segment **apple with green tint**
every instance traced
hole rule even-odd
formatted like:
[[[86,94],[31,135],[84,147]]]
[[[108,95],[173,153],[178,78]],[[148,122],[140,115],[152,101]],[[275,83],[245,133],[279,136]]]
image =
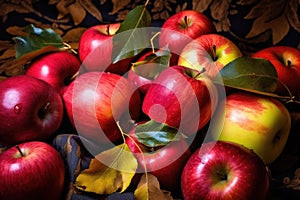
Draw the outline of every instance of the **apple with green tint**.
[[[243,55],[240,50],[232,41],[225,37],[219,34],[206,34],[200,36],[196,38],[185,46],[181,53],[178,61],[178,65],[180,65],[200,71],[206,70],[205,71],[210,77],[214,78],[223,67],[230,62]]]
[[[218,140],[234,142],[242,145],[252,150],[259,155],[264,162],[268,164],[272,163],[281,153],[287,141],[291,126],[291,118],[288,110],[283,103],[276,99],[252,93],[244,92],[236,92],[227,96],[220,104],[211,123],[213,124],[211,132],[214,139]]]

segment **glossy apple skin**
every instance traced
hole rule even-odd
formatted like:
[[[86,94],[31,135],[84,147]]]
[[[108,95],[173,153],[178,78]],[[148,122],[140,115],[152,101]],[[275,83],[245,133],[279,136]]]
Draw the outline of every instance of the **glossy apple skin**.
[[[60,125],[62,120],[63,114],[64,113],[62,100],[60,95],[54,88],[44,81],[27,75],[21,75],[15,76],[6,79],[0,83],[0,143],[4,145],[13,145],[22,142],[32,140],[46,140],[53,136]]]
[[[64,94],[63,97],[69,119],[80,135],[97,143],[105,143],[110,141],[115,142],[122,138],[121,134],[116,122],[124,120],[135,120],[139,117],[141,100],[138,91],[132,83],[122,76],[116,74],[104,72],[88,72],[81,75],[72,82]]]
[[[11,147],[0,154],[0,199],[15,199],[13,200],[30,199],[34,200],[41,199],[50,200],[57,199],[61,199],[63,193],[65,176],[65,167],[64,162],[58,152],[53,147],[46,143],[38,141],[33,141],[31,142],[22,143],[18,145],[24,155],[23,158],[15,146]]]
[[[120,23],[113,23],[111,24],[105,24],[97,25],[90,27],[81,35],[78,46],[78,53],[80,59],[87,71],[102,71],[115,73],[121,75],[122,75],[129,70],[131,62],[131,58],[122,60],[112,65],[112,58],[111,60],[112,55],[113,45],[113,37],[120,27]]]
[[[228,95],[226,99],[222,101],[216,111],[215,116],[216,116],[213,120],[214,127],[216,131],[212,131],[215,140],[219,140],[235,142],[241,144],[257,153],[265,163],[270,164],[280,155],[285,145],[288,138],[291,126],[291,119],[290,114],[286,107],[279,101],[269,97],[261,96],[257,94],[244,92],[237,92]]]
[[[178,65],[180,65],[195,69],[201,71],[205,69],[207,74],[211,77],[214,78],[219,71],[227,64],[237,58],[243,55],[240,50],[232,41],[225,37],[219,34],[205,34],[207,35],[202,35],[196,38],[185,46],[181,53],[178,61]]]
[[[136,126],[130,132],[131,138],[127,137],[126,139],[126,143],[130,149],[137,159],[139,164],[138,173],[145,173],[145,170],[153,174],[159,181],[161,188],[172,192],[178,194],[180,189],[180,184],[181,174],[184,166],[187,161],[191,155],[191,151],[190,150],[187,142],[183,139],[179,141],[174,141],[163,147],[155,150],[156,151],[151,151],[150,148],[137,141],[135,136],[135,132]],[[143,153],[140,152],[139,147],[143,152]],[[146,169],[144,167],[146,164]],[[140,146],[138,147],[136,145]]]
[[[281,84],[283,83],[287,86],[291,93],[299,98],[300,96],[300,84],[296,83],[300,78],[300,51],[294,47],[284,46],[272,46],[274,47],[269,47],[261,50],[253,54],[252,57],[257,58],[262,58],[270,61],[274,66],[277,72],[278,76],[278,86],[276,92],[281,95],[287,95],[289,94],[286,88]]]
[[[215,33],[216,31],[214,26],[211,20],[205,15],[199,12],[192,10],[183,10],[171,16],[163,23],[161,32],[159,36],[159,44],[160,48],[161,48],[167,45],[171,52],[173,53],[171,61],[172,65],[177,64],[178,56],[181,52],[185,45],[191,41],[199,36],[204,34]]]
[[[32,76],[38,78],[47,82],[52,86],[59,91],[60,94],[63,94],[68,84],[72,81],[71,78],[79,71],[81,64],[80,60],[73,54],[65,51],[59,52],[54,52],[43,55],[32,62],[29,66],[25,73],[27,75]]]
[[[187,135],[192,135],[202,128],[209,122],[218,102],[218,94],[215,86],[211,81],[211,79],[204,74],[196,74],[199,72],[193,71],[189,75],[189,70],[182,66],[171,66],[160,73],[153,83],[153,84],[148,90],[143,100],[142,109],[145,114],[155,121],[166,124],[172,127],[177,128],[183,133]]]
[[[240,200],[248,200],[252,199],[263,200],[267,199],[270,183],[269,174],[263,162],[258,156],[248,149],[233,143],[219,141],[205,143],[191,156],[185,166],[182,174],[181,185],[184,200],[213,199]]]
[[[137,86],[135,87],[138,87],[141,94],[146,94],[149,88],[152,84],[155,78],[148,78],[138,73],[140,72],[142,73],[146,71],[142,69],[140,68],[146,68],[147,73],[148,72],[153,70],[151,69],[155,70],[156,67],[160,67],[158,63],[154,63],[148,62],[147,63],[137,66],[137,74],[134,70],[132,65],[128,71],[127,78]],[[140,58],[138,58],[136,62],[140,62],[145,61],[146,58],[152,54],[153,54],[152,50],[148,50],[150,51],[146,51]]]

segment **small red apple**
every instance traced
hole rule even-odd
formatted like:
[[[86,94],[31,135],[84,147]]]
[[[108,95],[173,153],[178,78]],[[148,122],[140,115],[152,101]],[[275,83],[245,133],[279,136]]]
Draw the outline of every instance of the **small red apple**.
[[[296,96],[296,97],[300,98],[300,86],[297,82],[300,78],[300,50],[293,47],[287,46],[273,46],[261,50],[253,54],[252,57],[257,58],[262,58],[270,61],[274,66],[277,72],[278,76],[278,86],[276,92],[281,95],[289,95],[288,90],[291,94]]]
[[[90,27],[81,35],[78,46],[78,53],[80,59],[87,71],[103,71],[115,73],[121,75],[127,72],[130,67],[131,62],[131,58],[125,59],[113,64],[112,61],[113,37],[116,33],[120,27],[120,23],[112,23],[110,24],[103,24],[97,25]]]
[[[63,193],[65,176],[65,165],[59,153],[50,145],[46,143],[37,141],[30,142],[26,142],[9,148],[0,154],[0,199],[7,199],[20,200],[27,199],[36,200],[40,199],[49,200],[60,199],[63,197]]]
[[[62,100],[60,94],[50,85],[45,81],[26,75],[20,75],[8,78],[1,82],[0,83],[0,144],[7,145],[12,145],[31,140],[46,140],[50,138],[61,125],[63,114],[64,113]]]
[[[190,157],[183,170],[181,181],[181,186],[184,200],[213,199],[244,200],[256,199],[262,200],[267,199],[267,195],[270,187],[270,179],[268,171],[262,160],[254,153],[248,149],[235,143],[231,143],[218,141],[205,143]]]
[[[63,93],[69,83],[73,80],[73,76],[77,74],[80,68],[81,64],[80,60],[73,54],[69,52],[63,51],[59,51],[61,52],[56,52],[48,53],[39,57],[32,62],[26,70],[25,74],[31,76],[38,78],[47,82],[52,86],[59,91],[60,94],[64,94]]]
[[[171,65],[177,64],[178,57],[186,44],[190,42],[194,39],[201,35],[212,33],[216,32],[215,28],[212,22],[205,14],[192,10],[184,10],[175,14],[170,17],[163,23],[161,32],[159,36],[159,45],[161,48],[167,45],[172,53]]]
[[[110,141],[115,142],[122,138],[117,122],[119,121],[128,122],[131,120],[137,120],[140,113],[140,107],[141,101],[139,93],[135,86],[125,78],[116,74],[104,72],[87,72],[77,77],[70,85],[64,94],[63,98],[68,116],[73,125],[81,136],[91,140],[96,143],[105,143]]]

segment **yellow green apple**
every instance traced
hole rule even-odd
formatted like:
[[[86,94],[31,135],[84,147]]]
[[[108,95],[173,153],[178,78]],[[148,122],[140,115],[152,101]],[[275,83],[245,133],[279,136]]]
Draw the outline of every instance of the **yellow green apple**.
[[[178,65],[180,65],[200,71],[205,70],[206,74],[214,78],[223,67],[230,62],[239,57],[242,56],[242,53],[238,47],[229,39],[219,34],[210,33],[212,34],[208,34],[202,35],[196,38],[187,44],[183,49],[181,53],[178,61]]]
[[[291,124],[291,117],[289,112],[283,103],[276,99],[258,94],[239,91],[240,92],[233,93],[229,95],[222,101],[217,109],[212,122],[213,124],[211,133],[214,140],[228,141],[240,144],[252,150],[261,157],[262,160],[267,164],[269,164],[275,160],[281,153],[284,148],[290,132]]]

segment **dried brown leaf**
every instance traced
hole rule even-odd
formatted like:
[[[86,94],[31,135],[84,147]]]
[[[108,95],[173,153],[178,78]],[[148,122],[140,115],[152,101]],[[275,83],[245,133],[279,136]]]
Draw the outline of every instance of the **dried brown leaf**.
[[[48,4],[51,5],[53,5],[59,3],[59,0],[49,0]]]
[[[245,19],[254,19],[254,21],[251,29],[247,35],[246,36],[247,39],[257,36],[271,29],[272,33],[273,45],[277,44],[280,41],[284,38],[289,31],[290,27],[290,25],[286,17],[288,10],[287,11],[288,6],[281,6],[287,3],[283,0],[277,1],[270,3],[267,2],[271,2],[268,0],[265,0],[261,1],[254,7],[251,10],[245,17]]]
[[[77,0],[75,3],[70,5],[69,7],[68,5],[68,10],[72,17],[74,24],[77,25],[81,23],[84,19],[86,15],[86,11],[85,10],[80,4]]]
[[[80,38],[83,33],[87,28],[83,27],[79,27],[71,29],[68,32],[67,31],[63,37],[64,42],[74,42],[74,41],[78,42]]]
[[[8,33],[11,35],[16,36],[25,36],[28,34],[24,31],[24,27],[15,26],[11,26],[7,28],[6,31]]]
[[[117,0],[111,0],[113,4],[113,10],[108,14],[112,15],[118,13],[118,11],[120,11],[122,9],[132,1],[130,0],[121,0],[123,1]]]
[[[219,21],[225,18],[227,18],[228,14],[229,7],[230,5],[230,1],[213,1],[210,8],[211,14],[211,16],[215,19]]]
[[[203,12],[208,9],[209,5],[211,4],[213,0],[200,1],[198,0],[193,0],[193,9],[197,11],[202,13]]]
[[[10,4],[5,3],[1,5],[0,8],[1,9],[0,16],[5,16],[10,13],[14,11],[15,10],[14,6]]]
[[[161,13],[160,14],[160,18],[164,20],[167,20],[170,16],[170,14],[165,10]]]
[[[74,2],[74,0],[62,0],[64,1],[59,1],[56,6],[57,9],[59,13],[57,18],[60,19],[64,18],[65,16],[69,14],[69,12],[67,8],[70,4]]]
[[[144,174],[141,178],[141,179],[135,191],[134,190],[134,195],[136,200],[154,200],[158,199],[163,200],[171,200],[173,199],[170,192],[166,191],[160,189],[160,185],[158,179],[153,175],[149,173],[148,174]]]
[[[152,12],[160,12],[164,10],[163,4],[163,0],[156,0],[154,3],[153,7],[151,11]]]
[[[10,48],[9,48],[5,51],[4,52],[1,56],[0,54],[0,60],[5,59],[11,58],[15,58],[16,52],[14,48],[14,47]]]
[[[100,10],[95,6],[91,0],[85,0],[87,1],[81,0],[78,1],[83,8],[90,14],[98,20],[100,21],[104,21],[103,20]]]
[[[297,2],[293,1],[290,1],[289,4],[289,12],[287,12],[287,15],[289,22],[294,29],[300,33],[300,23],[299,19],[298,12],[297,13],[298,6]]]
[[[5,40],[0,40],[0,51],[2,51],[9,48],[13,47],[14,45],[11,41]]]

